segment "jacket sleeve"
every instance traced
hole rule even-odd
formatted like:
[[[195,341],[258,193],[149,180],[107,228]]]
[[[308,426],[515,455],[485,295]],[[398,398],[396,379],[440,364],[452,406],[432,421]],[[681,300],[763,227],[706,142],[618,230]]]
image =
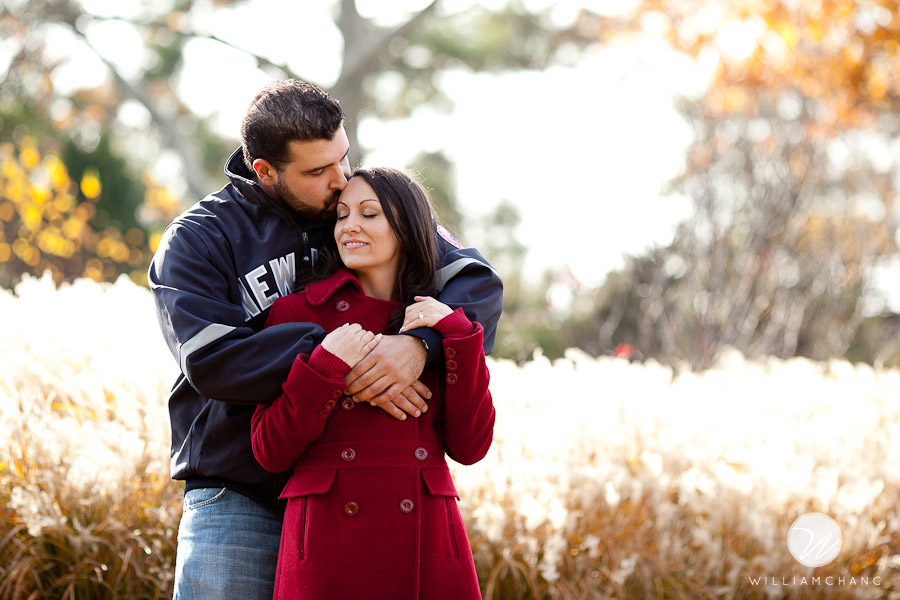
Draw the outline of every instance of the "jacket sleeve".
[[[474,464],[485,456],[492,443],[495,411],[488,386],[490,377],[485,361],[483,346],[483,328],[480,323],[470,322],[461,310],[457,309],[434,326],[443,336],[443,350],[445,365],[444,403],[443,438],[446,452],[452,459],[462,464]]]
[[[503,308],[503,284],[498,274],[481,254],[475,248],[458,248],[442,237],[436,230],[436,237],[439,259],[439,267],[435,280],[438,291],[437,299],[453,308],[462,308],[469,320],[482,324],[484,331],[483,341],[485,353],[490,354],[493,348],[498,322]],[[427,367],[436,367],[442,360],[441,336],[434,328],[418,328],[403,333],[423,339],[428,347]]]
[[[156,305],[158,319],[165,339],[189,383],[204,397],[239,404],[255,404],[276,399],[298,353],[310,354],[324,335],[322,328],[312,323],[294,323],[257,331],[246,322],[243,305],[233,298],[240,298],[239,282],[221,262],[231,249],[211,247],[216,243],[195,224],[176,221],[166,231],[150,266],[148,278]]]
[[[277,473],[285,471],[292,467],[306,448],[321,435],[332,411],[341,397],[344,386],[344,376],[351,367],[319,345],[311,356],[303,355],[298,356],[283,387],[283,394],[272,403],[258,405],[251,419],[251,442],[254,455],[261,466],[268,471]]]

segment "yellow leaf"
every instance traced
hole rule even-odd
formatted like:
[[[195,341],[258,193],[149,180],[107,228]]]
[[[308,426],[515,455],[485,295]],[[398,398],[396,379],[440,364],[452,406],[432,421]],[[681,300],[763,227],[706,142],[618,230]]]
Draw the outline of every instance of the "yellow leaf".
[[[101,269],[94,266],[87,266],[84,271],[84,276],[93,280],[99,282],[103,280],[103,274]]]
[[[74,217],[71,217],[63,224],[62,229],[64,235],[71,240],[79,239],[83,230],[84,222]]]
[[[127,246],[123,242],[116,240],[112,248],[110,256],[114,261],[118,263],[122,263],[129,259],[129,250]]]
[[[27,228],[33,231],[37,230],[42,218],[42,213],[39,207],[33,204],[28,204],[24,209],[22,213],[22,221]]]
[[[871,72],[867,82],[867,86],[870,94],[874,100],[881,100],[887,94],[888,88],[888,81],[878,72]]]
[[[55,190],[62,191],[67,189],[70,184],[70,180],[65,166],[59,158],[51,155],[45,159],[45,164],[49,172],[52,185]]]
[[[40,154],[35,148],[27,147],[20,152],[20,160],[23,166],[28,170],[33,169],[40,161]]]
[[[780,21],[774,26],[775,31],[783,40],[788,50],[791,50],[797,46],[798,40],[797,28],[789,22],[784,21]]]
[[[98,198],[101,192],[101,183],[96,173],[92,171],[86,171],[81,182],[81,190],[85,197],[92,200]]]
[[[150,237],[149,244],[151,252],[156,252],[162,237],[162,233],[156,232],[158,233],[153,233]]]
[[[54,203],[56,209],[63,213],[67,213],[71,211],[74,206],[74,198],[69,194],[60,194],[55,198]]]

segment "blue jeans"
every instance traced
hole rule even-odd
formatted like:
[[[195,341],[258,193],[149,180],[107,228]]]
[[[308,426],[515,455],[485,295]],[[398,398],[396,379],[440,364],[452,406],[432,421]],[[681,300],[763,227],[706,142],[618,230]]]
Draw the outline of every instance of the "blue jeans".
[[[280,515],[273,514],[242,495],[223,488],[203,488],[186,491],[183,512],[178,532],[174,600],[271,600],[273,596],[277,561],[282,523]]]

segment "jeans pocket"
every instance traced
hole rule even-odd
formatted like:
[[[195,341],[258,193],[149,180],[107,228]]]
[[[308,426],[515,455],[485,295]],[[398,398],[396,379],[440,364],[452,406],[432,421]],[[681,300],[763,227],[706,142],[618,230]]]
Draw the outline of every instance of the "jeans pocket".
[[[224,498],[228,490],[223,487],[221,488],[200,488],[187,491],[184,497],[184,510],[196,510],[215,503]]]

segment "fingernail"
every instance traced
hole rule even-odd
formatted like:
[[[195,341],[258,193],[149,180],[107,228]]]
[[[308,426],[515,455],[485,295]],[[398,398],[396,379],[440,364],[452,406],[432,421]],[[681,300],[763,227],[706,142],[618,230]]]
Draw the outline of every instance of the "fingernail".
[[[426,405],[422,408],[422,412],[426,412],[428,410],[428,406]]]
[[[432,393],[429,391],[427,394],[427,398],[429,398],[429,400],[432,396]]]
[[[417,417],[421,415],[422,414],[421,411],[417,410],[416,409],[415,416]]]
[[[370,402],[370,405],[374,407],[375,405],[375,403],[374,402]]]
[[[404,415],[401,415],[401,420],[406,420],[406,414],[402,414]]]

